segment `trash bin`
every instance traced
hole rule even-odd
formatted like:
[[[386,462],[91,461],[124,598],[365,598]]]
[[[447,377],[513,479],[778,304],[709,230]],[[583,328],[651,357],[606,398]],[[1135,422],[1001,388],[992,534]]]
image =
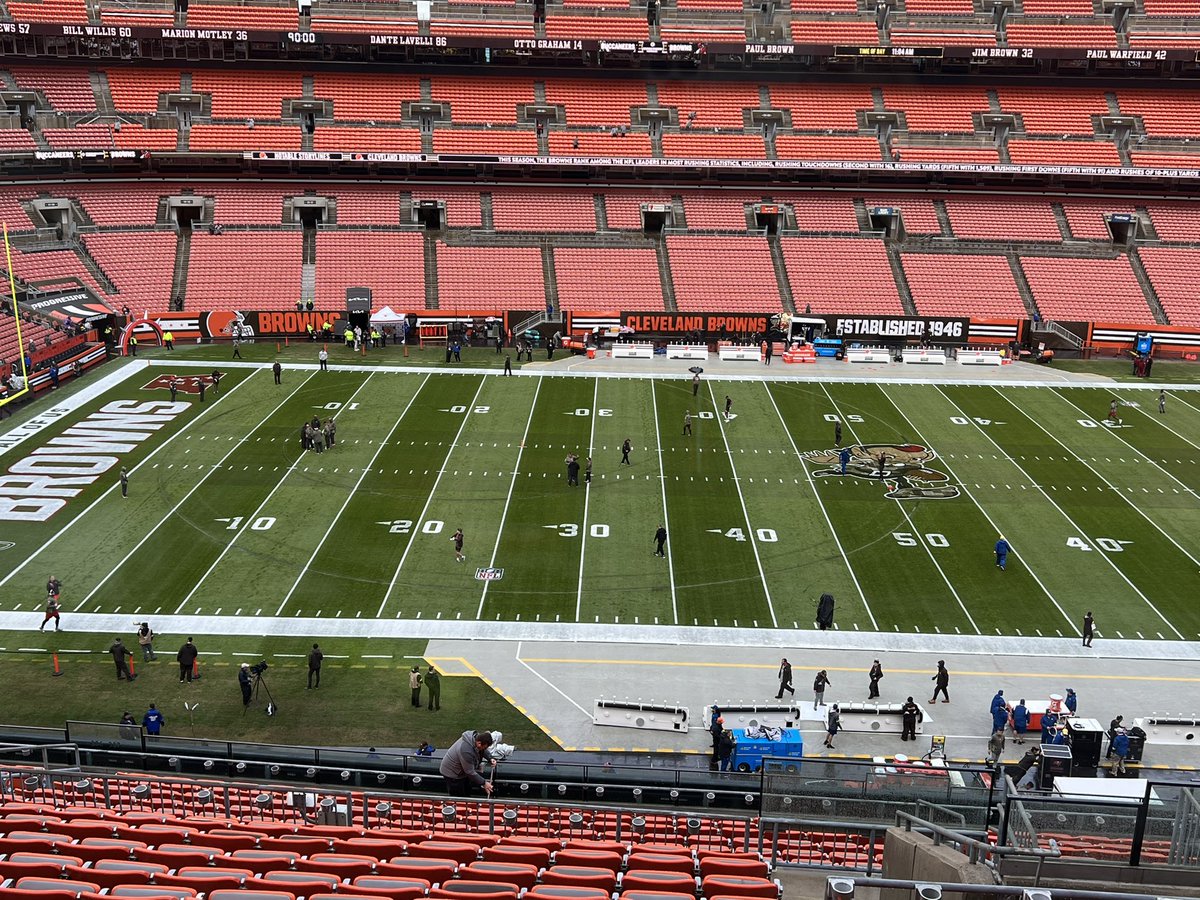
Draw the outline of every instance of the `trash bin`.
[[[1143,729],[1136,726],[1128,730],[1129,748],[1129,752],[1126,762],[1140,762],[1142,759],[1147,735]]]
[[[596,348],[589,347],[587,351],[587,357],[590,359],[594,359],[596,356]]]

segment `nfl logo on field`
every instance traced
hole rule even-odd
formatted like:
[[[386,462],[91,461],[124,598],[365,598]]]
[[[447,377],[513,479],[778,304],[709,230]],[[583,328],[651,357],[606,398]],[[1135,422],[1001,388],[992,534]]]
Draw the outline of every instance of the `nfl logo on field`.
[[[477,568],[475,576],[477,580],[486,581],[498,580],[502,579],[504,572],[504,568],[490,567],[484,568]]]

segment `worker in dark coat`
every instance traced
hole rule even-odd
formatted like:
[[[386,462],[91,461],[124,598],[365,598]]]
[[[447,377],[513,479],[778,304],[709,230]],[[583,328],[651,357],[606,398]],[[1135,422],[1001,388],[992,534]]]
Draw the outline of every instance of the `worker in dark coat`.
[[[817,623],[820,630],[827,630],[833,626],[835,601],[832,595],[828,593],[823,593],[819,601],[817,613]]]

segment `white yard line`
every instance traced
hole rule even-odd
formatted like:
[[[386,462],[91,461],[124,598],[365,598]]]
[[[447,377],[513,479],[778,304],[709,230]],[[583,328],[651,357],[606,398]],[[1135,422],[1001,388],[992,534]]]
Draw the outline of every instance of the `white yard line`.
[[[1153,421],[1196,449],[1200,449],[1200,446],[1171,427],[1165,422],[1166,414],[1151,413],[1139,404],[1131,408],[1142,414],[1147,418]],[[1157,409],[1157,397],[1154,397],[1155,409]],[[1183,403],[1189,407],[1195,409],[1191,404]]]
[[[363,481],[372,470],[379,455],[389,444],[395,432],[424,387],[430,376],[427,374],[384,439],[379,445],[353,487],[348,493],[345,500],[293,584],[283,599],[275,615],[280,615],[303,578],[307,573],[313,562],[352,499],[356,496]]]
[[[737,490],[743,514],[747,527],[747,537],[750,542],[762,583],[773,627],[778,627],[778,622],[769,587],[762,564],[758,548],[758,542],[740,485],[740,480],[733,462],[733,458],[724,427],[724,413],[722,408],[718,407],[716,398],[711,381],[708,386],[716,418],[726,450],[735,486]]]
[[[567,702],[578,709],[589,721],[593,720],[593,714],[580,705],[544,676],[522,659],[521,654],[523,644],[518,641],[514,658],[533,675],[540,680]]]
[[[1044,487],[1039,484],[1012,456],[992,438],[990,434],[943,392],[940,386],[935,386],[969,423],[974,427],[1007,459],[1020,471],[1032,487],[1051,503],[1080,536],[1094,545],[1095,541],[1074,519],[1061,508]],[[1100,556],[1107,562],[1114,571],[1180,639],[1185,639],[1183,634],[1179,632],[1144,593],[1132,582],[1110,557],[1107,553],[1101,552]],[[1016,409],[1020,410],[1015,404],[1011,404]]]
[[[956,475],[944,455],[939,454],[940,465],[944,466],[963,491],[969,497],[992,527],[998,538],[1003,532],[979,501],[966,485],[964,481]],[[1034,579],[1050,601],[1062,615],[1072,630],[1079,634],[1079,630],[1071,616],[1067,613],[1030,565],[1027,560],[1022,559],[1026,569]],[[879,389],[928,448],[930,444],[908,416],[888,393],[884,387],[880,384]]]
[[[495,544],[489,563],[489,567],[495,567],[496,561],[505,523],[516,481],[520,471],[520,464],[527,441],[543,379],[538,377],[528,419],[522,436],[516,461],[513,469],[513,473],[497,533]],[[481,619],[486,599],[490,581],[485,581],[476,617]]]
[[[377,618],[381,616],[396,584],[403,566],[416,540],[441,480],[447,470],[451,456],[460,441],[466,426],[471,419],[480,394],[488,378],[481,378],[472,400],[463,413],[463,419],[453,441],[451,442],[430,492],[418,518],[413,522],[408,543],[397,566],[377,613]]]
[[[115,482],[89,505],[59,530],[0,581],[0,588],[70,529],[80,521],[94,508],[119,488],[119,480]],[[163,450],[197,423],[211,409],[217,404],[210,404],[177,432],[148,453],[142,461],[129,470],[131,477]],[[251,374],[230,389],[225,396],[230,396],[238,389],[248,382],[255,373]],[[140,370],[134,370],[133,374]]]
[[[309,380],[307,379],[294,389],[255,426],[247,432],[247,436],[240,439],[213,465],[203,475],[154,527],[148,530],[138,542],[83,599],[75,609],[79,610],[107,583],[151,537],[157,535],[158,531],[207,480],[213,474],[218,471],[228,458],[244,444],[252,434],[264,425]]]
[[[668,515],[665,471],[663,463],[663,452],[658,415],[656,393],[656,381],[650,381],[650,388],[652,399],[656,438],[657,455],[660,472],[659,477],[662,496],[663,525],[668,534],[668,544],[666,550],[671,592],[673,623],[678,625],[679,619],[678,608],[673,566],[673,555],[670,545],[671,528]]]
[[[214,571],[237,542],[241,535],[247,531],[278,490],[287,482],[288,478],[308,451],[303,451],[293,464],[286,468],[282,476],[253,513],[243,519],[243,523],[204,574],[196,583],[174,611],[176,615],[180,612]],[[369,382],[374,375],[367,376],[342,407],[348,407]],[[295,397],[303,385],[290,395]]]
[[[873,629],[878,630],[878,625],[859,581],[850,562],[823,502],[811,472],[796,444],[768,385],[764,383],[764,389],[775,410],[794,453],[796,454],[828,528],[858,593],[869,618]]]
[[[585,502],[580,534],[581,541],[578,580],[577,602],[575,613],[576,621],[580,621],[584,580],[584,570],[586,547],[586,542],[588,534],[588,517],[591,485],[585,481]],[[598,392],[599,380],[595,380],[594,393],[592,408],[591,425],[588,448],[588,456],[591,456],[595,446],[594,440],[595,436],[596,419],[598,415]]]
[[[1084,466],[1149,523],[1196,566],[1200,567],[1200,561],[1185,549],[1154,520],[1122,491],[1105,478],[1081,456],[1051,433],[1010,399],[1006,397],[1006,401],[1068,453],[1077,461]],[[1196,492],[1160,466],[1139,450],[1120,437],[1115,430],[1100,426],[1100,430],[1110,433],[1137,454],[1145,459],[1182,487],[1185,492],[1195,497]],[[1082,409],[1060,395],[1062,400],[1086,418],[1091,419]]]
[[[929,558],[943,579],[971,626],[978,635],[982,633],[953,584],[934,555],[927,542],[921,541],[921,545]],[[861,443],[853,424],[842,412],[826,386],[822,385],[822,389],[837,413],[839,418],[850,431],[856,443]],[[920,533],[905,506],[903,501],[895,501],[895,505],[905,518],[914,533]]]

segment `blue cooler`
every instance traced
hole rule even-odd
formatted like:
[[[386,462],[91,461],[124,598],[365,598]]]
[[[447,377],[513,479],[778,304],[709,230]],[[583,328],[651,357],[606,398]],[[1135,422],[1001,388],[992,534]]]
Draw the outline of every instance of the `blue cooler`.
[[[757,772],[762,766],[764,757],[796,757],[795,770],[799,769],[799,758],[803,756],[803,742],[800,730],[793,728],[781,729],[780,739],[775,741],[762,738],[746,738],[746,729],[732,729],[736,740],[736,746],[733,758],[733,769],[739,772]]]

